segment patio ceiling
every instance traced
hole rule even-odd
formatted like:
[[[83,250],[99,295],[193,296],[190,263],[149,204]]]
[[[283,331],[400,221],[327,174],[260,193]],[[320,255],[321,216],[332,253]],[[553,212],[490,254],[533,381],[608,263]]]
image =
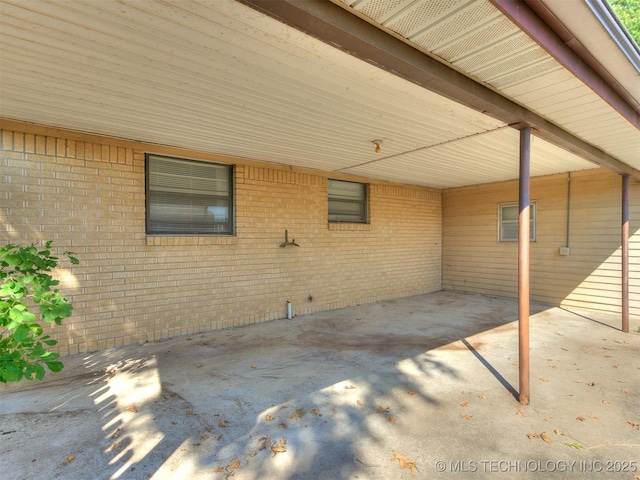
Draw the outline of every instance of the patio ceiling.
[[[444,188],[518,178],[518,131],[508,125],[524,121],[541,130],[532,143],[532,176],[598,167],[594,162],[640,178],[640,132],[636,123],[618,112],[534,42],[492,4],[484,0],[374,0],[323,2],[296,2],[302,6],[331,7],[331,15],[346,16],[357,25],[363,24],[384,36],[384,48],[400,43],[428,60],[452,65],[451,71],[470,82],[465,95],[486,100],[491,93],[512,107],[493,112],[422,86],[414,79],[346,52],[346,45],[331,45],[316,32],[304,32],[234,0],[138,0],[110,1],[4,0],[0,5],[0,116],[7,119],[168,146],[437,188]],[[606,68],[618,79],[637,117],[638,84],[621,59]],[[248,2],[259,8],[261,3],[291,9],[289,2]],[[380,153],[375,153],[372,140],[383,140]]]

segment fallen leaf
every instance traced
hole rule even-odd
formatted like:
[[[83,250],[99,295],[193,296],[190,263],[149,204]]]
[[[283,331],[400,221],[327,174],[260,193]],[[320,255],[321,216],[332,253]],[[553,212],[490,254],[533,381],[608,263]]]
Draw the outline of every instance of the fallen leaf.
[[[540,377],[540,379],[539,380],[543,382],[548,382],[548,379],[545,377]]]
[[[363,404],[363,403],[359,398],[356,403],[358,404],[356,405],[362,406]]]
[[[220,473],[224,471],[223,467],[219,466],[213,471],[216,473]]]
[[[133,413],[137,413],[137,407],[134,405],[132,405],[127,408],[128,411]]]
[[[611,405],[612,403],[611,401],[607,400],[602,400],[603,405],[604,404]]]
[[[523,409],[519,408],[516,413],[516,415],[519,415],[526,416],[526,415]]]
[[[295,419],[298,420],[304,417],[305,413],[306,413],[303,408],[297,408],[296,410],[289,415],[288,416],[287,418],[291,419]]]
[[[75,456],[73,455],[69,455],[65,461],[63,463],[64,465],[68,465],[73,461],[75,460]]]
[[[279,424],[279,427],[283,429],[287,429],[288,427],[287,423],[284,421]]]
[[[286,446],[286,440],[282,437],[277,445],[274,440],[274,442],[270,445],[270,448],[272,452],[272,457],[275,457],[276,454],[286,452],[287,450],[285,444]]]
[[[257,452],[253,451],[248,454],[250,456],[248,457],[253,457],[257,455]]]
[[[193,410],[190,409],[186,411],[186,415],[189,416],[194,416],[195,414]]]
[[[322,414],[321,414],[319,409],[318,408],[314,408],[312,411],[313,414],[318,416],[322,416]]]
[[[411,397],[414,397],[416,394],[416,392],[414,391],[408,391],[408,395]]]
[[[241,467],[241,464],[238,458],[236,458],[229,464],[227,468],[232,469],[237,469]]]
[[[583,422],[587,419],[583,418],[585,417],[579,416],[575,418],[577,419],[576,420]]]
[[[586,383],[588,386],[592,386],[591,387],[596,385],[597,383],[598,382],[591,381]]]
[[[228,422],[224,420],[220,420],[218,424],[219,427],[224,428],[228,426]]]
[[[623,389],[622,392],[626,394],[628,394],[631,392],[627,389]]]
[[[376,411],[376,413],[385,413],[390,411],[390,407],[385,407],[379,406]]]
[[[256,365],[255,363],[251,365],[252,370],[253,369],[256,369],[257,367],[257,363]]]
[[[527,436],[530,441],[533,438],[538,438],[540,435],[537,433],[528,433]]]
[[[459,415],[461,419],[469,420],[473,419],[473,415]]]
[[[206,434],[202,434],[200,437],[200,438],[202,441],[206,440],[210,438],[210,435]]]
[[[596,420],[600,420],[600,417],[599,416],[589,415],[589,418]]]
[[[563,431],[559,429],[555,429],[554,432],[555,433],[558,435],[565,435],[567,434]]]
[[[564,444],[571,448],[578,449],[576,450],[584,449],[585,447],[579,444],[575,443],[570,443],[572,444],[566,443]]]
[[[396,423],[396,421],[394,417],[389,417],[388,420],[391,423]]]
[[[119,443],[115,442],[110,446],[109,450],[114,451],[118,450],[120,447]]]
[[[469,402],[467,401],[465,401],[461,403],[460,406],[463,407],[464,407],[468,406]]]
[[[553,443],[552,439],[544,432],[541,432],[540,434],[540,438],[544,441],[551,444],[552,443]]]
[[[345,385],[344,389],[354,389],[357,388],[353,385]]]
[[[640,429],[640,423],[634,421],[628,420],[627,423],[633,427],[636,428]]]
[[[482,399],[486,399],[486,396],[484,395],[478,395],[478,398]]]
[[[270,414],[266,414],[265,416],[265,420],[269,422],[270,421],[274,420],[275,417],[274,416]]]
[[[417,461],[410,461],[404,454],[394,453],[393,460],[398,460],[400,469],[409,469],[412,477],[415,477],[416,473],[417,465]]]
[[[619,365],[617,364],[612,365],[613,368],[619,368]]]
[[[118,438],[121,434],[121,429],[119,427],[114,431],[115,432],[108,437],[109,438]]]

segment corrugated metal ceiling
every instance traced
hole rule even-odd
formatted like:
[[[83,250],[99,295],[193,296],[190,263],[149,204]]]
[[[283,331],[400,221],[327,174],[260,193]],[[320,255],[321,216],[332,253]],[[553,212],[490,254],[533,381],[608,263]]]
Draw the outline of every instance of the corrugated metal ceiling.
[[[5,118],[207,152],[441,188],[517,178],[518,150],[517,132],[498,120],[444,98],[345,53],[232,0],[137,0],[111,1],[4,0],[0,5],[0,115]],[[575,133],[636,168],[640,168],[638,132],[553,61],[549,60],[487,2],[368,0],[348,3],[408,35],[425,50],[433,49],[450,62],[559,123],[569,124]],[[590,163],[537,138],[533,141],[532,174],[541,175],[595,167]],[[374,153],[373,139],[383,139],[382,154]]]

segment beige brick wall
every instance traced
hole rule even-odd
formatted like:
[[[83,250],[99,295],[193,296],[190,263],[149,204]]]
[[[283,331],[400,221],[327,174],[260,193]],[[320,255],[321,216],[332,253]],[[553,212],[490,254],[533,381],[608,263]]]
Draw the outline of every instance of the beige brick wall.
[[[296,315],[434,291],[441,289],[441,193],[426,189],[343,176],[339,177],[370,183],[370,225],[330,225],[327,221],[327,174],[318,172],[97,137],[25,125],[5,128],[1,134],[0,189],[2,225],[0,242],[28,243],[52,240],[59,251],[73,250],[81,262],[77,267],[64,262],[57,274],[61,280],[60,289],[69,296],[75,311],[62,327],[50,328],[62,354],[72,354],[286,317],[286,300],[291,301]],[[236,235],[231,237],[193,237],[149,236],[145,235],[144,152],[151,152],[235,164]],[[301,247],[280,248],[285,228]]]
[[[531,299],[546,303],[614,312],[620,312],[621,301],[621,176],[600,169],[571,173],[571,183],[569,256],[559,255],[559,247],[566,246],[568,182],[568,174],[534,178],[531,182],[531,199],[537,203],[537,241],[531,244]],[[518,201],[518,182],[504,182],[443,191],[443,288],[447,289],[503,296],[517,297],[517,243],[498,243],[498,204]],[[630,181],[630,315],[640,316],[640,183]]]

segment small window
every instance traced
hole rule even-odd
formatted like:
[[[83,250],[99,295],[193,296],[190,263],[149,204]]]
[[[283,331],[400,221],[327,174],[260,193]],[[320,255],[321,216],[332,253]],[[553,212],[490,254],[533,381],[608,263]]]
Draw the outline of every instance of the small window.
[[[503,204],[499,205],[499,242],[517,242],[519,234],[518,230],[519,216],[519,206],[516,202],[511,204]],[[534,242],[536,241],[536,203],[530,203],[530,240]]]
[[[336,180],[329,179],[328,188],[328,216],[329,222],[360,223],[367,223],[367,188],[366,184],[360,183]]]
[[[147,175],[146,196],[146,226],[148,234],[168,234],[191,235],[233,234],[233,226],[232,166],[153,155],[147,155],[146,160]]]

